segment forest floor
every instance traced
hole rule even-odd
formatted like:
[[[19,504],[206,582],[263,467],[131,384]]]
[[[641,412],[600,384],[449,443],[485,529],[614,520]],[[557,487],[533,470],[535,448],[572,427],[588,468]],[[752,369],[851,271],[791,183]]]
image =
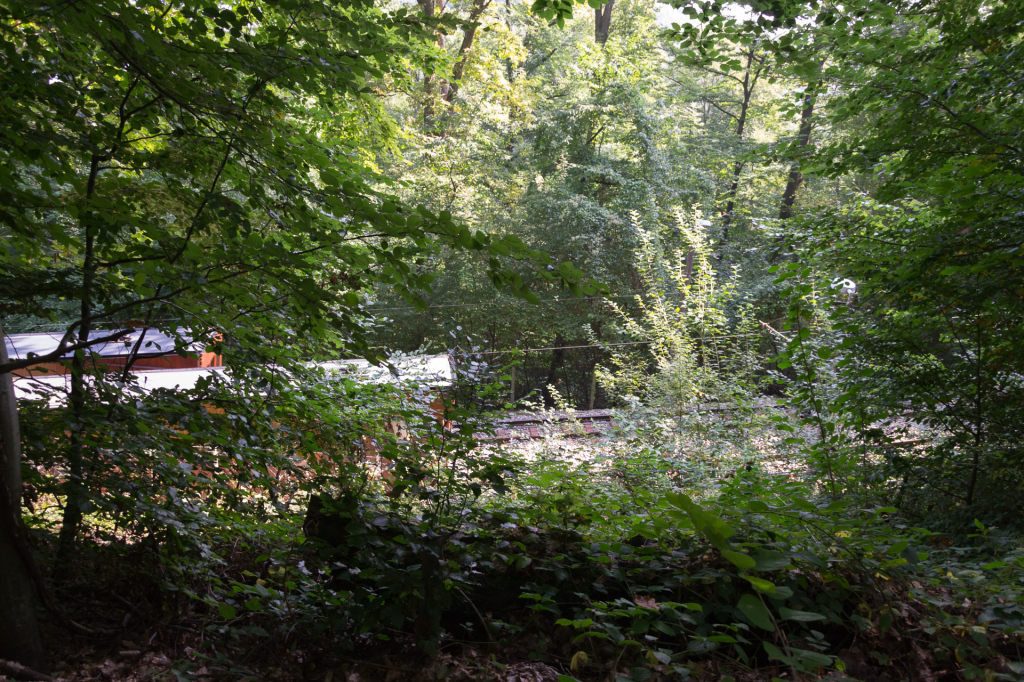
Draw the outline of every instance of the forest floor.
[[[95,631],[93,635],[73,634],[49,620],[45,624],[50,676],[16,675],[0,666],[0,680],[52,679],[73,682],[239,681],[394,682],[429,680],[524,682],[707,680],[743,682],[831,680],[951,682],[969,679],[1002,680],[1021,679],[1006,673],[1020,639],[976,628],[982,605],[948,585],[924,584],[913,578],[887,579],[885,593],[867,594],[862,628],[842,637],[838,654],[846,670],[809,674],[768,660],[732,661],[714,658],[688,660],[685,675],[677,667],[654,662],[642,669],[624,667],[606,653],[580,657],[581,650],[554,616],[515,606],[504,612],[470,614],[470,620],[498,619],[510,628],[501,640],[443,635],[436,656],[426,656],[409,636],[371,643],[365,637],[345,648],[305,631],[281,613],[279,622],[262,618],[262,628],[276,632],[270,638],[235,621],[228,630],[190,597],[170,591],[160,567],[142,568],[148,548],[141,542],[130,545],[112,543],[106,535],[83,538],[77,573],[56,585],[55,596],[73,620]],[[764,473],[792,478],[803,473],[803,462],[770,429],[744,435],[745,449],[722,448],[712,428],[675,441],[663,453],[677,455],[715,450],[719,459],[702,465],[727,477],[738,464],[754,457]],[[524,460],[552,462],[585,476],[612,472],[617,439],[598,435],[574,438],[555,437],[514,439],[498,446]],[[904,421],[889,425],[909,440],[927,438],[919,425]],[[36,544],[44,556],[52,552],[55,536],[36,530]],[[249,567],[243,554],[238,566],[219,566],[217,574],[242,573]],[[657,610],[655,599],[636,593],[632,599],[638,607]],[[973,633],[976,645],[961,652],[961,645]],[[955,638],[952,646],[937,639],[945,631]],[[962,655],[976,661],[966,667],[957,659]],[[939,611],[946,621],[935,620]]]
[[[271,639],[245,637],[230,643],[208,639],[209,616],[183,611],[174,615],[147,604],[145,593],[154,586],[122,579],[132,573],[129,556],[108,554],[102,546],[94,546],[85,553],[82,573],[58,594],[75,620],[104,634],[74,635],[50,622],[44,632],[49,650],[50,676],[0,675],[0,680],[31,680],[75,682],[235,682],[422,682],[428,680],[515,682],[606,682],[688,680],[750,682],[817,680],[876,682],[951,682],[966,679],[948,659],[943,666],[933,652],[907,633],[925,626],[919,619],[927,609],[905,611],[899,631],[871,628],[840,652],[847,671],[800,676],[780,665],[751,666],[714,660],[688,662],[689,677],[682,677],[665,666],[652,665],[649,676],[618,676],[615,663],[592,660],[585,670],[575,670],[567,652],[572,649],[552,618],[532,618],[519,613],[503,616],[511,623],[529,617],[530,626],[499,644],[485,641],[467,642],[444,636],[437,657],[427,657],[408,642],[361,646],[349,651],[324,646],[316,637],[300,636]],[[968,614],[970,605],[953,605],[950,611]],[[950,600],[950,591],[934,590],[934,597]],[[1008,660],[998,654],[991,667]]]

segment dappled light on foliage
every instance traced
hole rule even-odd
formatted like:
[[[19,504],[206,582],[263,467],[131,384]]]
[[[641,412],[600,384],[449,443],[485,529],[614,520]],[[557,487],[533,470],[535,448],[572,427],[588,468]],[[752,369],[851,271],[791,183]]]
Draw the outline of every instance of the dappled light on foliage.
[[[46,4],[0,1],[0,470],[0,680],[148,681],[293,680],[489,680],[515,682],[1024,681],[1024,221],[1024,9],[1018,1],[887,0],[657,3],[652,0],[167,2],[111,0]]]

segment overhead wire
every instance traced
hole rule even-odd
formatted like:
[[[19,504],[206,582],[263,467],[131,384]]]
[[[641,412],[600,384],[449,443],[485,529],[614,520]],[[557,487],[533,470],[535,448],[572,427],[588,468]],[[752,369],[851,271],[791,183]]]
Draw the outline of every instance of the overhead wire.
[[[620,295],[580,298],[562,298],[538,299],[540,303],[565,302],[598,301],[612,299],[630,299],[635,298],[641,294],[632,294],[628,295]],[[482,302],[455,304],[437,304],[425,306],[428,309],[478,307],[500,305],[506,301],[486,301]],[[366,305],[365,310],[374,312],[379,311],[419,311],[423,309],[413,306],[378,308],[372,303]],[[46,328],[61,329],[66,328],[67,323],[35,323],[30,326],[34,329],[42,329]],[[153,321],[154,323],[165,322],[178,322],[178,318],[162,318]]]
[[[574,302],[599,301],[611,299],[635,298],[641,294],[632,294],[630,295],[622,295],[579,298],[563,298],[539,299],[539,302]],[[456,304],[439,304],[425,306],[429,309],[446,308],[477,307],[496,305],[500,305],[506,301],[489,301],[487,302],[480,302]],[[370,303],[366,310],[378,311],[423,310],[414,306],[402,307],[377,308],[369,307],[374,305]]]
[[[468,355],[477,355],[496,354],[520,352],[533,352],[576,349],[591,348],[604,348],[612,346],[644,345],[654,343],[653,341],[636,341],[634,342],[619,342],[600,344],[581,345],[554,347],[534,348],[521,349],[517,348],[501,350],[481,351],[469,351]],[[745,338],[762,336],[764,334],[758,333],[745,334],[718,335],[711,337],[702,337],[695,340],[707,341],[730,338]]]

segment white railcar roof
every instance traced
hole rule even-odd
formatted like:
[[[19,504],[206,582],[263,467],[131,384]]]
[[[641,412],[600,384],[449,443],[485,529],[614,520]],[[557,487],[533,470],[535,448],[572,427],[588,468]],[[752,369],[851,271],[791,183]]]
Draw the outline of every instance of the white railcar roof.
[[[453,377],[452,369],[447,355],[427,356],[402,355],[393,357],[391,363],[398,375],[385,366],[377,367],[362,359],[330,361],[315,364],[328,372],[338,372],[366,384],[385,384],[406,382],[423,387],[441,387],[450,385]],[[178,390],[189,390],[195,388],[201,379],[220,377],[227,381],[231,375],[227,367],[204,367],[200,368],[142,369],[131,372],[135,384],[143,394],[159,389]],[[55,406],[62,402],[70,388],[71,374],[44,374],[31,377],[15,377],[14,384],[17,399],[48,400]]]

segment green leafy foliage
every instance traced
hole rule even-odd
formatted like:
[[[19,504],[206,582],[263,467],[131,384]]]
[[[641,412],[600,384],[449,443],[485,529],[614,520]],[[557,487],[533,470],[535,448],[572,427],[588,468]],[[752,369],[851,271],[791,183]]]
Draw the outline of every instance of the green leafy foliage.
[[[1017,169],[1020,106],[1004,99],[1020,85],[1001,76],[1019,57],[1019,26],[1005,21],[1014,11],[1006,4],[980,15],[936,3],[924,8],[866,6],[866,12],[840,30],[850,36],[830,73],[846,93],[829,104],[829,125],[840,126],[866,115],[876,122],[829,141],[811,160],[816,172],[831,176],[881,171],[878,192],[806,217],[791,238],[805,264],[784,270],[783,278],[801,282],[789,289],[795,300],[789,323],[801,335],[810,334],[812,320],[823,320],[821,340],[793,337],[787,359],[801,376],[805,400],[832,430],[820,435],[831,459],[852,455],[852,433],[885,459],[878,475],[899,482],[886,497],[919,521],[964,535],[975,518],[1013,527],[1019,479],[1016,475],[1020,347],[1015,261],[1019,239],[1020,174]],[[909,410],[938,436],[920,456],[892,443],[900,438],[879,433],[877,424]],[[856,281],[856,299],[829,296],[828,277]],[[902,29],[876,27],[877,16],[892,15]],[[831,367],[831,378],[815,376],[822,367]],[[814,288],[817,302],[805,304]],[[821,29],[834,37],[839,28]]]
[[[1020,545],[1021,440],[1020,235],[1020,8],[1009,2],[754,3],[740,15],[708,2],[681,4],[685,21],[660,34],[651,2],[619,0],[606,41],[570,2],[406,8],[361,2],[169,4],[109,1],[83,6],[0,2],[0,121],[0,298],[5,326],[60,325],[64,381],[20,381],[24,452],[31,541],[56,569],[44,578],[73,593],[75,558],[122,555],[139,601],[128,615],[197,635],[178,676],[252,677],[239,659],[381,652],[445,679],[454,642],[549,663],[565,679],[766,679],[852,676],[861,679],[1019,679],[1024,673],[1024,559]],[[112,371],[90,353],[90,333],[156,326],[177,336],[176,351],[217,350],[227,364],[188,389],[148,391],[131,371]],[[499,408],[540,387],[550,407],[618,402],[614,433],[568,458],[553,434],[524,456],[488,434]],[[429,344],[448,349],[459,375],[453,386],[363,381],[318,361],[358,354],[380,363]],[[494,357],[515,346],[552,349],[502,368]],[[472,654],[479,679],[506,664]],[[707,218],[677,207],[706,205]],[[572,363],[562,351],[585,345]]]
[[[753,396],[752,374],[757,362],[756,324],[744,308],[736,304],[735,278],[722,283],[713,271],[703,218],[679,212],[677,218],[682,243],[675,252],[669,252],[663,238],[636,227],[642,245],[637,254],[637,269],[645,285],[646,297],[637,297],[638,317],[630,315],[613,303],[625,333],[645,346],[641,352],[628,353],[612,348],[612,368],[601,368],[597,374],[603,384],[627,403],[632,399],[669,413],[682,411],[702,402],[747,400]],[[652,356],[654,361],[653,373],[647,359]]]

